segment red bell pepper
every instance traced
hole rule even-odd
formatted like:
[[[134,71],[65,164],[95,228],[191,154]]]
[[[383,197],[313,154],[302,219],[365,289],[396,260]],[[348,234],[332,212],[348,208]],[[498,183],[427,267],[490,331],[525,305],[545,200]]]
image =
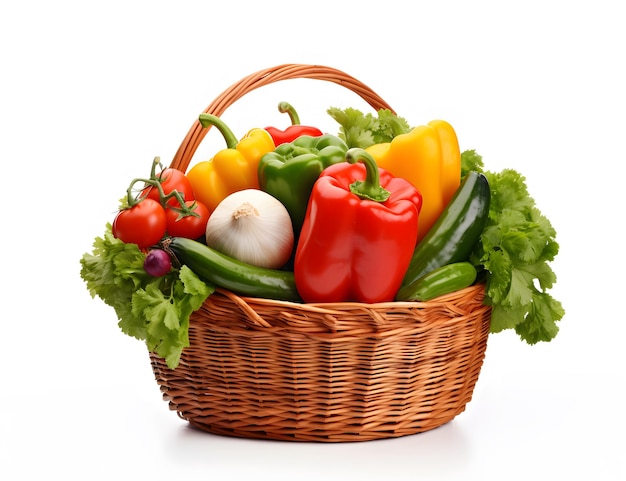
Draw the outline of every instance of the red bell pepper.
[[[309,201],[294,260],[294,275],[297,289],[304,302],[336,302],[353,301],[369,303],[393,301],[408,267],[417,241],[418,219],[422,204],[422,196],[412,184],[378,167],[371,155],[362,149],[354,148],[347,151],[345,162],[332,165],[324,170],[314,185]]]
[[[323,133],[317,128],[312,126],[300,125],[299,117],[295,109],[288,102],[280,102],[278,108],[281,113],[288,113],[293,124],[284,130],[280,130],[274,127],[265,127],[265,130],[269,133],[273,140],[276,147],[284,143],[289,143],[303,135],[307,135],[315,137],[323,135]]]

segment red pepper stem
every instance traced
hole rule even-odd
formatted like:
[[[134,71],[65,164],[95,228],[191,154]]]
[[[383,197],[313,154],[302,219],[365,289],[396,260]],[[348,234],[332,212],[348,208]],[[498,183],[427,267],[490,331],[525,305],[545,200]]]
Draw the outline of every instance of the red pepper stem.
[[[296,110],[292,105],[285,101],[283,101],[278,104],[278,108],[279,112],[288,114],[290,118],[292,125],[300,125],[300,120]]]
[[[350,148],[346,154],[346,161],[351,164],[361,162],[365,165],[366,173],[366,177],[364,181],[355,181],[350,186],[350,191],[361,198],[378,202],[385,202],[390,196],[390,192],[383,188],[380,184],[380,173],[375,160],[368,152],[361,148]]]
[[[224,138],[226,142],[227,148],[232,149],[236,148],[238,142],[237,138],[229,127],[218,117],[207,113],[203,113],[199,115],[199,121],[203,128],[208,128],[214,126],[218,129]]]

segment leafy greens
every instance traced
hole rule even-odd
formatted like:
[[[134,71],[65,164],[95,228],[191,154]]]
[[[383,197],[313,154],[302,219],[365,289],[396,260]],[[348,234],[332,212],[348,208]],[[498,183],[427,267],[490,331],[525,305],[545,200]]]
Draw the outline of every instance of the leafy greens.
[[[189,345],[188,331],[190,314],[199,308],[209,295],[213,293],[214,288],[206,284],[186,266],[172,269],[167,275],[157,278],[149,276],[142,267],[146,255],[134,244],[127,244],[115,238],[111,232],[111,225],[107,224],[104,235],[95,239],[92,253],[85,253],[80,261],[81,267],[80,273],[92,297],[99,297],[116,312],[121,330],[126,334],[146,342],[149,351],[155,353],[166,360],[168,367],[175,368],[179,363],[182,350]]]
[[[404,133],[408,133],[411,129],[409,125],[405,119],[396,115],[388,109],[381,109],[377,111],[377,115],[370,113],[365,114],[357,109],[349,107],[343,110],[336,107],[331,107],[326,111],[332,118],[340,124],[340,131],[338,136],[344,140],[349,148],[357,147],[366,148],[375,144],[389,142],[396,136]]]
[[[498,332],[511,328],[529,344],[552,340],[558,333],[557,321],[561,320],[565,313],[562,304],[546,291],[556,283],[556,276],[549,264],[559,252],[559,246],[555,239],[556,233],[549,220],[540,212],[528,191],[525,177],[515,170],[505,169],[497,173],[484,170],[482,157],[472,150],[462,152],[462,176],[471,171],[482,172],[488,179],[491,190],[491,197],[489,218],[479,241],[472,252],[470,260],[476,265],[484,267],[487,274],[486,302],[492,305],[491,332]]]

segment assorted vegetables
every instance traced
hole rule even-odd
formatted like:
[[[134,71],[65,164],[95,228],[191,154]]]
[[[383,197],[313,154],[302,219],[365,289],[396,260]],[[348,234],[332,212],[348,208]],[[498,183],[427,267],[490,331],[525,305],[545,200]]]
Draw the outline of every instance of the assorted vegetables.
[[[146,342],[149,350],[163,357],[171,368],[177,367],[182,350],[187,346],[190,317],[218,287],[245,296],[299,303],[354,302],[427,302],[480,282],[485,284],[485,302],[492,307],[491,332],[513,329],[528,344],[554,339],[565,310],[548,292],[557,279],[549,264],[559,252],[555,229],[536,207],[521,174],[509,168],[497,173],[485,170],[481,157],[473,150],[460,151],[455,131],[448,122],[436,120],[415,128],[388,109],[366,114],[352,108],[328,108],[328,114],[340,125],[337,135],[323,133],[317,127],[301,125],[294,107],[281,101],[279,110],[290,115],[291,125],[286,130],[252,128],[240,140],[220,118],[204,113],[198,117],[204,128],[217,127],[228,145],[207,161],[196,163],[186,174],[175,169],[161,167],[158,157],[153,161],[149,177],[133,179],[112,223],[107,223],[104,235],[95,239],[93,251],[81,257],[81,275],[90,293],[115,309],[122,332]]]

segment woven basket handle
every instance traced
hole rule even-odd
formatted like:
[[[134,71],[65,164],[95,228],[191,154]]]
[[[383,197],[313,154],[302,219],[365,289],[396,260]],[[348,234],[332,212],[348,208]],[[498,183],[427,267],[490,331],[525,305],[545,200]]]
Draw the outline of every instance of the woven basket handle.
[[[229,87],[220,95],[203,111],[205,112],[220,117],[229,106],[248,93],[260,87],[283,80],[302,78],[314,79],[336,83],[356,93],[375,110],[388,109],[395,113],[387,103],[369,87],[353,77],[335,68],[324,66],[300,64],[285,64],[258,71],[242,79]],[[175,155],[170,166],[185,172],[200,143],[210,129],[202,127],[198,120],[196,119]]]

